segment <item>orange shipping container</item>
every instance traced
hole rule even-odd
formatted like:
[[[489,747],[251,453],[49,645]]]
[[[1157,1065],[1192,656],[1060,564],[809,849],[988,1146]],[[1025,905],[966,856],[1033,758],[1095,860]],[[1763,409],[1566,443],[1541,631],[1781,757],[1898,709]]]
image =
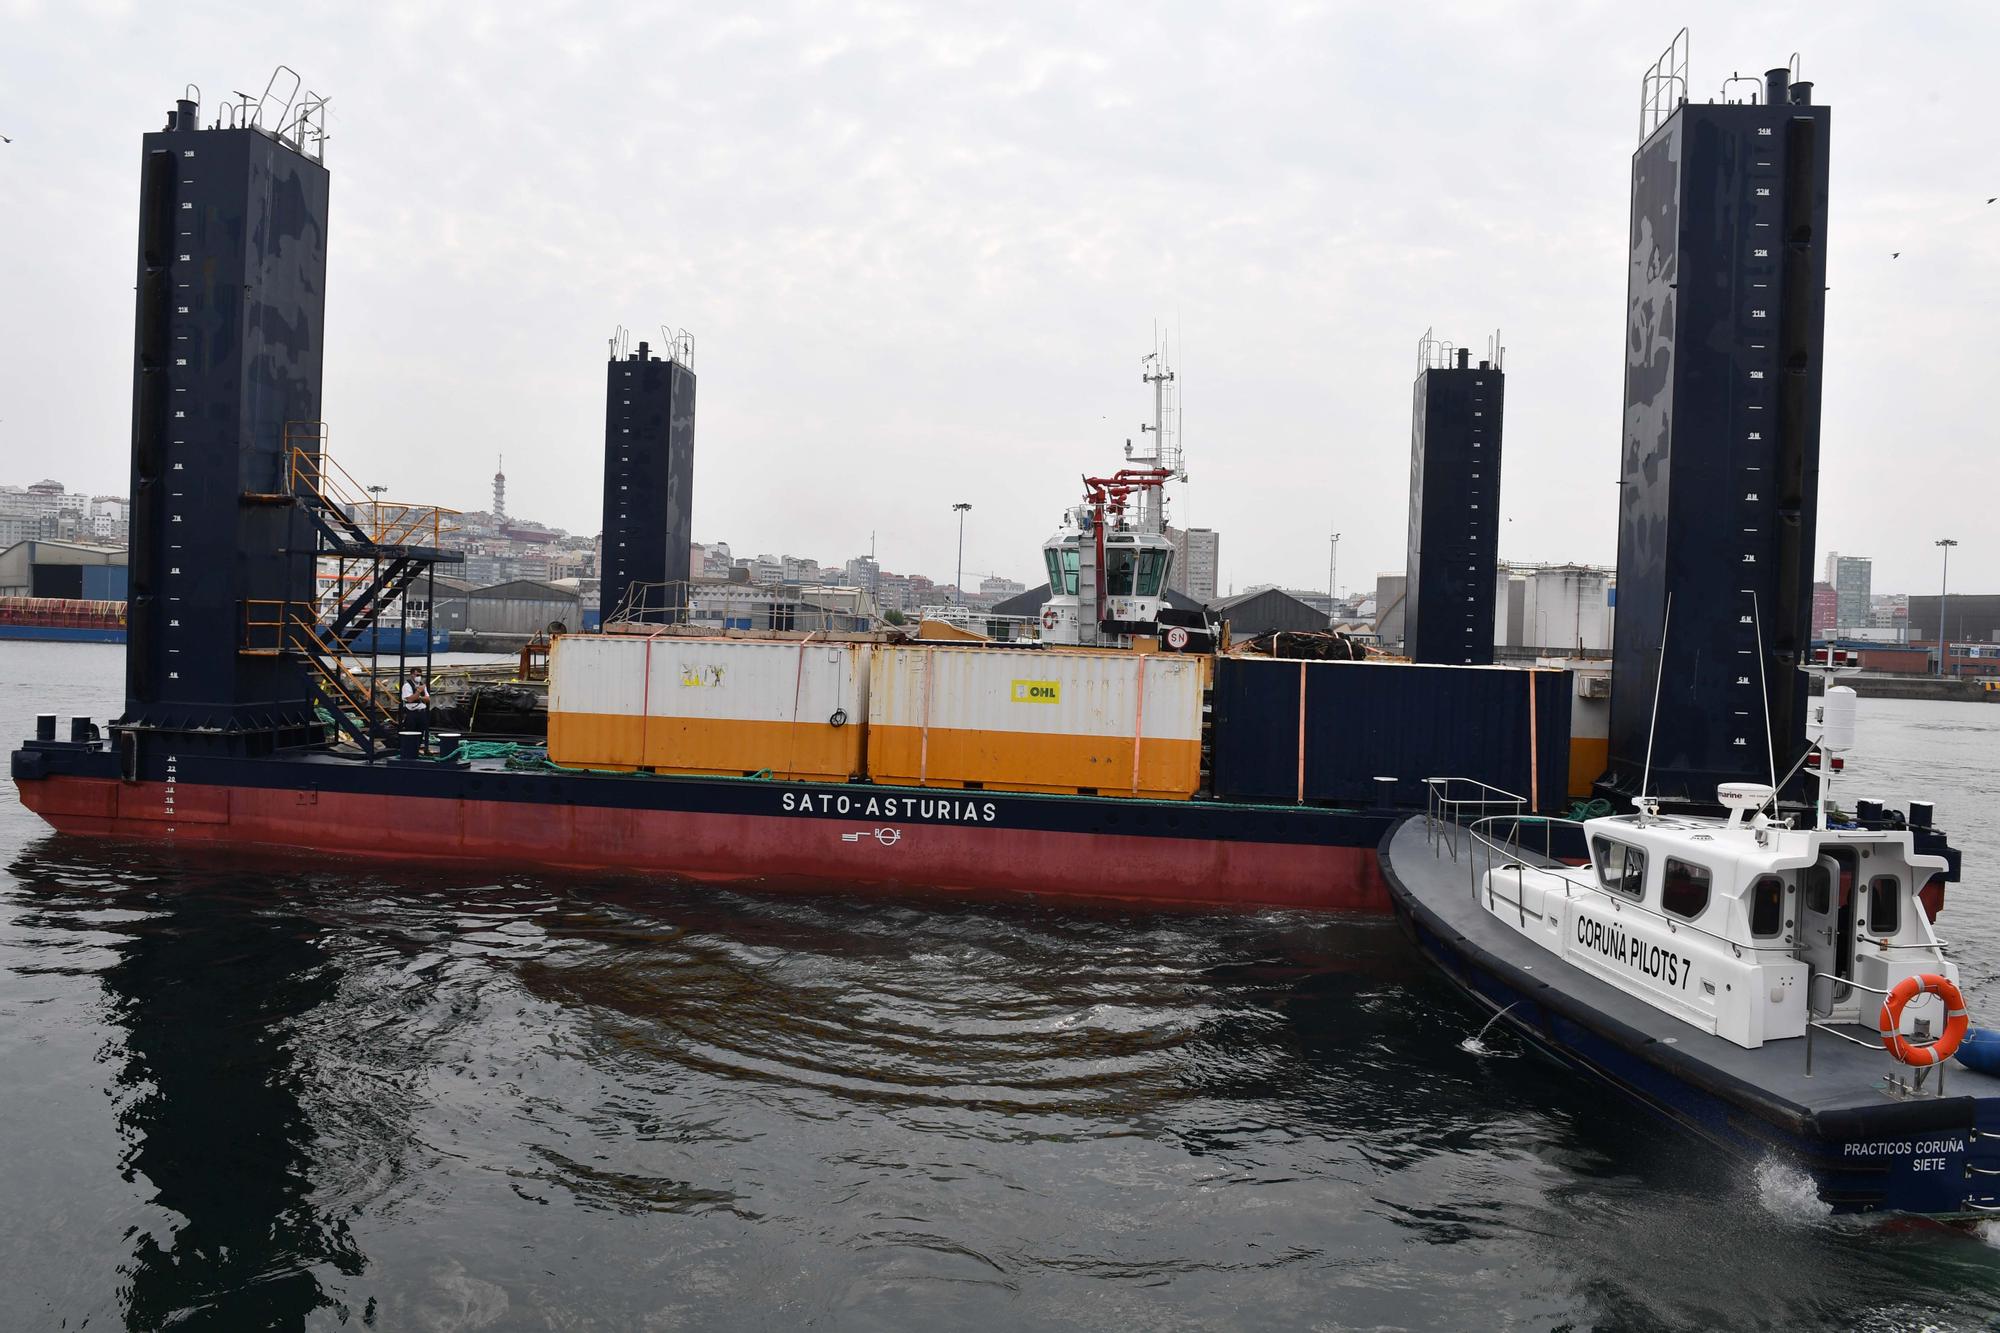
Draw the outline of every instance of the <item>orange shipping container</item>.
[[[1192,656],[919,646],[878,646],[870,672],[869,773],[879,783],[1064,793],[1084,792],[1178,799],[1192,797],[1200,783],[1202,709],[1208,659]]]

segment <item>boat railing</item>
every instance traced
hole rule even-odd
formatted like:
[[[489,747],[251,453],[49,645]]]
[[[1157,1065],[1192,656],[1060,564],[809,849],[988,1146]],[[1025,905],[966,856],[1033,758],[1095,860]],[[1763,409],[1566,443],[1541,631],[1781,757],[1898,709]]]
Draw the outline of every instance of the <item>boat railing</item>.
[[[1660,923],[1670,934],[1688,933],[1705,937],[1742,958],[1743,954],[1789,953],[1791,947],[1782,941],[1768,945],[1748,944],[1603,888],[1589,865],[1585,822],[1556,816],[1515,814],[1485,817],[1466,826],[1471,849],[1468,853],[1468,878],[1475,899],[1479,896],[1480,852],[1484,852],[1487,871],[1514,869],[1520,872],[1517,883],[1525,879],[1525,869],[1532,868],[1560,879],[1569,898],[1581,891],[1595,896],[1617,913],[1633,912]],[[1539,828],[1543,846],[1538,854],[1532,846],[1532,830]],[[1559,835],[1573,835],[1573,847],[1557,847]],[[1539,855],[1540,864],[1526,863],[1523,857]],[[1580,864],[1571,864],[1569,854],[1582,858]]]
[[[1544,913],[1527,907],[1525,899],[1525,871],[1530,868],[1556,875],[1564,884],[1565,897],[1573,897],[1578,888],[1594,889],[1594,885],[1576,882],[1571,868],[1561,860],[1556,847],[1557,829],[1573,830],[1581,842],[1583,822],[1560,817],[1516,812],[1479,818],[1465,826],[1470,846],[1467,853],[1468,882],[1475,899],[1481,894],[1478,853],[1483,852],[1487,873],[1484,887],[1487,910],[1494,911],[1499,903],[1514,907],[1523,930],[1528,917],[1542,918]],[[1503,871],[1516,870],[1515,898],[1508,899],[1497,890]],[[1539,827],[1543,849],[1537,854],[1532,847],[1532,831]],[[1530,866],[1523,857],[1539,855],[1539,863]]]
[[[1823,1013],[1813,1007],[1811,997],[1813,983],[1823,980],[1830,982],[1834,988],[1852,988],[1887,998],[1892,993],[1889,989],[1870,986],[1853,979],[1820,972],[1810,972],[1807,987],[1807,1020],[1805,1036],[1805,1075],[1812,1077],[1814,1034],[1816,1030],[1832,1037],[1881,1053],[1899,1066],[1878,1037],[1870,1041],[1840,1030],[1834,1021],[1831,1009]],[[1935,1068],[1938,1076],[1935,1096],[1945,1096],[1945,1067],[1949,1060],[1926,1067],[1916,1067],[1914,1081],[1906,1086],[1912,1094],[1920,1091],[1929,1069]],[[1905,1039],[1910,1046],[1927,1047],[1936,1043],[1937,1036],[1921,1040]],[[1853,1025],[1860,1026],[1858,1019]]]
[[[1426,790],[1426,832],[1435,853],[1447,850],[1455,862],[1458,858],[1458,838],[1448,835],[1451,829],[1464,828],[1492,817],[1510,815],[1519,816],[1529,803],[1526,797],[1476,779],[1457,776],[1425,777],[1422,782]]]
[[[919,608],[916,618],[917,622],[925,620],[939,621],[995,640],[1019,641],[1038,636],[1043,627],[1043,622],[1038,615],[996,614],[978,607],[958,603],[954,604],[926,604]]]

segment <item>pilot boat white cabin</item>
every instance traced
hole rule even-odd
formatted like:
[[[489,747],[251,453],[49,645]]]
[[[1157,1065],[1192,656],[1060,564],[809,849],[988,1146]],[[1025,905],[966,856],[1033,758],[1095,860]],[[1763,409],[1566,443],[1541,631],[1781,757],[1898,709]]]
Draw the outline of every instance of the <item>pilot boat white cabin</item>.
[[[1925,905],[1925,887],[1946,874],[1945,859],[1916,852],[1910,829],[1791,828],[1766,816],[1772,789],[1749,783],[1722,787],[1727,819],[1641,813],[1587,820],[1564,831],[1581,833],[1584,846],[1553,857],[1524,856],[1521,844],[1542,841],[1526,824],[1476,883],[1480,904],[1491,917],[1576,967],[1698,1028],[1746,1048],[1807,1034],[1807,1025],[1875,1027],[1886,996],[1903,979],[1932,974],[1957,984],[1957,967],[1945,957],[1931,922],[1939,897]],[[1946,1014],[1939,996],[1921,992],[1903,1008],[1900,1031],[1919,1042],[1943,1032]],[[1588,851],[1584,864],[1564,864]]]

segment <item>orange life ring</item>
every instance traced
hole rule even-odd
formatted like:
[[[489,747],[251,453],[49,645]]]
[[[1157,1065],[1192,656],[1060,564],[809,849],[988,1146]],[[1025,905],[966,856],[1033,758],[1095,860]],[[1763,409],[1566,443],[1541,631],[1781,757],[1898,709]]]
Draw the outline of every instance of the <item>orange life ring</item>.
[[[1923,974],[1905,978],[1894,986],[1882,1005],[1878,1025],[1884,1048],[1897,1060],[1908,1065],[1922,1067],[1937,1064],[1948,1058],[1958,1049],[1968,1030],[1969,1020],[1961,992],[1951,981],[1938,974]],[[1942,1034],[1930,1045],[1914,1045],[1899,1033],[1903,1009],[1909,1001],[1924,993],[1936,994],[1946,1006],[1946,1021]]]
[[[1045,628],[1053,629],[1057,625],[1059,617],[1057,611],[1051,608],[1044,610],[1041,614],[1041,622]]]

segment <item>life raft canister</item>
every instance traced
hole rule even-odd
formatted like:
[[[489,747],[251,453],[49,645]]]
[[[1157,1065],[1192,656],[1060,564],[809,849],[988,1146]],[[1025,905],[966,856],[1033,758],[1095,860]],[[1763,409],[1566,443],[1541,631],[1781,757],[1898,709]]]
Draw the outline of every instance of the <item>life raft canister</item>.
[[[1939,1063],[1948,1058],[1958,1049],[1967,1032],[1969,1021],[1961,992],[1951,981],[1938,974],[1923,974],[1905,978],[1894,986],[1882,1005],[1878,1025],[1884,1048],[1897,1060],[1910,1066],[1923,1067]],[[1915,1045],[1899,1033],[1903,1010],[1912,999],[1923,993],[1936,994],[1946,1006],[1946,1021],[1942,1034],[1930,1045]]]
[[[1056,610],[1051,608],[1042,610],[1041,617],[1042,625],[1046,628],[1052,629],[1056,627],[1059,618]]]

